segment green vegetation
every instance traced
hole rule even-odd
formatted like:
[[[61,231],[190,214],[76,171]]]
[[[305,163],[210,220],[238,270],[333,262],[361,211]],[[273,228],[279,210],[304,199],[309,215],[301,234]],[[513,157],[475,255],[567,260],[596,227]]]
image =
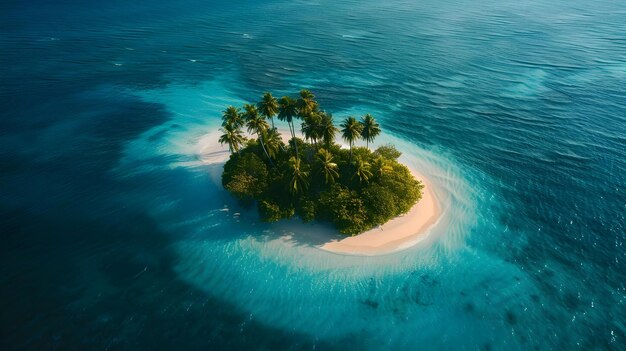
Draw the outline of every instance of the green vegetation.
[[[370,229],[408,211],[421,197],[422,184],[414,179],[407,167],[396,161],[401,154],[393,145],[384,145],[371,152],[369,145],[381,132],[380,126],[371,115],[367,114],[359,121],[354,117],[348,117],[341,124],[341,131],[335,126],[332,115],[322,110],[310,91],[302,90],[297,98],[286,96],[276,100],[271,93],[265,93],[258,105],[246,104],[241,109],[231,106],[224,111],[220,142],[229,146],[231,157],[224,167],[222,183],[226,189],[244,204],[250,206],[256,204],[262,219],[266,221],[276,221],[297,215],[306,222],[314,220],[331,222],[344,234],[354,235]],[[274,124],[274,116],[289,125],[290,140],[288,145],[284,144]],[[338,131],[350,147],[347,151],[334,142]],[[301,130],[304,140],[297,137],[295,120],[301,120]],[[242,131],[243,126],[255,139],[246,140]],[[355,147],[354,142],[364,140],[367,147]]]

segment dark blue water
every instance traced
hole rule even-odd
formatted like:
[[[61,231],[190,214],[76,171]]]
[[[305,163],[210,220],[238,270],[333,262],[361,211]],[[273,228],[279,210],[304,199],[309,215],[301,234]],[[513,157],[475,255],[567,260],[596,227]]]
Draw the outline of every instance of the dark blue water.
[[[0,348],[4,350],[169,349],[451,349],[466,350],[626,349],[626,4],[622,1],[450,1],[340,1],[325,1],[35,2],[5,1],[0,4]],[[338,116],[371,112],[380,120],[387,140],[402,146],[407,161],[416,165],[438,186],[445,217],[427,242],[398,254],[372,258],[338,256],[321,251],[297,239],[287,243],[279,237],[280,227],[258,224],[253,213],[232,214],[238,207],[215,181],[216,168],[200,163],[202,136],[216,129],[223,107],[257,99],[267,89],[278,95],[297,91],[304,86],[312,89],[324,107]]]

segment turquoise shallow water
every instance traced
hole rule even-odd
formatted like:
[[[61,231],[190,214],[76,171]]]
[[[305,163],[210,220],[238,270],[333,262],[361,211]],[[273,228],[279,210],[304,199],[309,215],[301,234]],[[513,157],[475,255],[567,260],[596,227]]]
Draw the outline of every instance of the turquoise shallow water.
[[[625,187],[626,183],[626,5],[617,1],[532,2],[353,2],[220,2],[216,1],[0,3],[0,142],[0,207],[2,230],[0,262],[0,346],[3,350],[166,349],[454,349],[467,350],[626,349]],[[310,240],[294,234],[291,240],[280,238],[286,226],[259,223],[256,214],[239,207],[215,181],[220,169],[200,162],[202,136],[218,127],[220,112],[226,105],[256,100],[265,89],[279,95],[310,87],[323,105],[337,117],[372,112],[386,130],[379,143],[393,142],[406,152],[402,159],[432,179],[445,212],[427,240],[399,253],[377,257],[342,256],[318,250]]]

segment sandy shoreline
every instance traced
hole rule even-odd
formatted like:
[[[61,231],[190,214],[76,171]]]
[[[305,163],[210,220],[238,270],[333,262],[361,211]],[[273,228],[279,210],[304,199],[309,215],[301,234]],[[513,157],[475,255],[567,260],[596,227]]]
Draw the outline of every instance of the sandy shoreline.
[[[441,216],[442,210],[433,190],[432,183],[420,173],[410,167],[409,168],[413,176],[424,184],[422,199],[406,214],[395,218],[381,226],[352,237],[342,237],[335,233],[326,226],[314,224],[299,224],[294,221],[285,221],[277,223],[277,227],[284,235],[286,241],[297,235],[304,235],[320,249],[340,254],[363,255],[378,255],[390,253],[411,247],[427,237],[428,232]],[[199,144],[199,158],[205,164],[218,164],[226,162],[230,156],[227,147],[219,144],[218,140],[220,133],[215,131],[201,137]],[[288,130],[280,130],[284,141],[288,140]]]
[[[441,209],[432,189],[432,185],[424,176],[409,168],[414,177],[424,184],[422,198],[413,206],[409,212],[393,219],[384,224],[380,228],[376,228],[352,237],[347,237],[341,240],[333,240],[319,247],[322,249],[338,253],[367,255],[377,255],[401,250],[413,246],[426,237],[428,231],[437,221],[441,214]]]

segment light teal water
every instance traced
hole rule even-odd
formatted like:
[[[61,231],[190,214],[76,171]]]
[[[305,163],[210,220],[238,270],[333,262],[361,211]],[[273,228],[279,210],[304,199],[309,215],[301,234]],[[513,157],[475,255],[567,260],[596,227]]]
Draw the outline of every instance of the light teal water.
[[[0,347],[7,350],[36,349],[454,349],[465,350],[624,349],[626,334],[625,240],[626,130],[626,5],[616,1],[533,2],[353,2],[209,2],[6,3],[0,4],[1,128],[1,164]],[[320,250],[295,232],[290,241],[281,237],[288,225],[260,223],[255,212],[243,209],[219,186],[219,167],[202,164],[202,137],[218,127],[224,106],[252,101],[268,89],[278,96],[308,87],[335,117],[374,113],[385,131],[378,143],[393,142],[404,151],[402,159],[432,180],[445,213],[424,242],[401,252],[377,257],[342,256]]]

